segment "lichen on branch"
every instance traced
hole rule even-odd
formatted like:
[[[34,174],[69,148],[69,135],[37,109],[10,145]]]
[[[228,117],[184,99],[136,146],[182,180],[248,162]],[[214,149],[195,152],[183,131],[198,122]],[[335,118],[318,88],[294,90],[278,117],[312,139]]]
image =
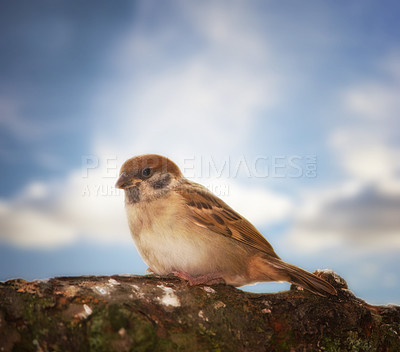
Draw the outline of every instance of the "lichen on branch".
[[[293,286],[290,291],[270,294],[257,294],[244,292],[227,285],[201,286],[188,286],[185,282],[173,277],[141,276],[98,276],[64,277],[30,282],[18,279],[0,283],[0,351],[170,351],[329,351],[400,351],[400,306],[372,306],[354,296],[343,279],[332,271],[317,272],[338,289],[338,295],[326,298],[318,296]]]

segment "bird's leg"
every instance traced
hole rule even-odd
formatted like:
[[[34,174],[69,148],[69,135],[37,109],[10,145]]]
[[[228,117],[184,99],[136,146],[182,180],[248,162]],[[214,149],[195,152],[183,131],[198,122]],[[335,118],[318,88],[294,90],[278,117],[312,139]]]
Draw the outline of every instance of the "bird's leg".
[[[151,274],[155,272],[149,267],[145,270],[145,276],[147,274]]]
[[[192,286],[204,284],[218,284],[225,283],[225,280],[222,278],[220,273],[215,273],[204,275],[194,277],[189,274],[185,272],[179,271],[174,271],[173,274],[175,276],[185,280],[188,281],[189,285]]]

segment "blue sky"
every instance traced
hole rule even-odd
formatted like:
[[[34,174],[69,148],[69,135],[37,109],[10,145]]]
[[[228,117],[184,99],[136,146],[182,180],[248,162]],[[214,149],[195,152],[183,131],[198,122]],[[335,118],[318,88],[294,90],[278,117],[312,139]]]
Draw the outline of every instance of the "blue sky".
[[[0,159],[2,173],[0,187],[0,280],[18,277],[29,279],[63,275],[130,273],[142,274],[146,268],[137,253],[129,234],[123,208],[123,195],[113,187],[120,165],[129,157],[144,153],[160,153],[176,161],[188,177],[207,186],[254,223],[272,244],[283,259],[308,269],[331,268],[345,278],[354,292],[371,303],[400,303],[400,259],[400,147],[399,143],[400,45],[399,4],[395,1],[365,1],[361,2],[321,1],[163,1],[95,1],[76,2],[66,1],[3,1],[0,6]],[[266,292],[287,287],[281,284],[262,284],[248,289]]]

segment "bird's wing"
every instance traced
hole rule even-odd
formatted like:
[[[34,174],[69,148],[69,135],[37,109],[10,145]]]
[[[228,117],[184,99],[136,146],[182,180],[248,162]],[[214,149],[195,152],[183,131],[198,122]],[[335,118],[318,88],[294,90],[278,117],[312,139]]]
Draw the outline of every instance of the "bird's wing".
[[[210,192],[203,186],[191,182],[186,185],[183,185],[179,190],[189,210],[190,220],[196,225],[210,230],[217,234],[229,237],[268,254],[274,257],[279,258],[269,243],[248,220],[244,218],[216,196]]]

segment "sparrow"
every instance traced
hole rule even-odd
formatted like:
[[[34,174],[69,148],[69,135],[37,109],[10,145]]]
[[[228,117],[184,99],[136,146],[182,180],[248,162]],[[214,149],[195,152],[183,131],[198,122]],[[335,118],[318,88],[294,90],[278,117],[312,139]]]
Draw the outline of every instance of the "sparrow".
[[[203,186],[185,178],[177,165],[166,157],[153,154],[148,154],[130,158],[122,165],[116,187],[125,191],[125,207],[130,231],[138,251],[150,271],[158,275],[167,275],[172,274],[187,281],[191,285],[225,283],[236,287],[259,282],[276,281],[284,281],[292,283],[323,296],[336,294],[335,288],[323,279],[283,260],[277,255],[271,245],[251,223]]]

